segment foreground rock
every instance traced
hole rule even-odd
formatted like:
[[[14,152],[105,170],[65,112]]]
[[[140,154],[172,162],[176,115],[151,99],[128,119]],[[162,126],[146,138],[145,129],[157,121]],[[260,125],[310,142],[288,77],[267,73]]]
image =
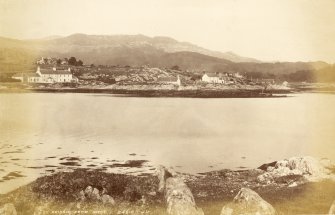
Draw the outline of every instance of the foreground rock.
[[[242,188],[239,192],[235,197],[232,203],[230,203],[222,208],[221,215],[240,215],[244,214],[253,215],[273,215],[276,213],[274,208],[267,202],[260,197],[257,193],[252,190],[248,188]]]
[[[0,215],[17,215],[16,209],[15,208],[13,204],[9,203],[5,204],[1,209],[0,207]]]
[[[0,196],[0,209],[8,202],[13,204],[18,214],[40,215],[45,214],[52,214],[53,211],[74,211],[83,210],[88,211],[88,214],[93,214],[93,211],[101,210],[106,211],[110,214],[127,213],[123,211],[131,210],[135,212],[132,214],[147,214],[148,210],[152,214],[161,214],[161,211],[166,211],[165,207],[161,207],[162,200],[155,195],[158,188],[158,180],[156,176],[148,174],[137,176],[122,174],[107,173],[101,170],[95,170],[78,168],[70,172],[61,172],[41,177],[32,182],[9,193]]]
[[[91,202],[101,202],[104,204],[114,205],[115,203],[114,199],[111,196],[106,194],[108,190],[104,189],[103,189],[101,193],[97,188],[94,188],[90,186],[87,186],[85,190],[81,190],[78,196],[79,199],[84,202],[86,201]]]
[[[158,192],[163,193],[165,190],[166,182],[167,178],[173,177],[174,172],[170,170],[170,171],[165,168],[166,167],[160,166],[157,169],[157,174],[156,172],[159,181],[158,190]]]
[[[109,214],[167,214],[167,207],[169,214],[203,214],[201,210],[197,208],[195,202],[201,205],[206,214],[220,214],[223,205],[233,214],[234,203],[228,204],[235,198],[242,188],[246,187],[254,191],[274,206],[278,214],[325,214],[334,210],[335,206],[330,211],[330,205],[334,201],[335,191],[335,180],[325,180],[318,182],[308,182],[292,187],[285,181],[267,184],[259,183],[258,177],[267,171],[259,169],[231,170],[217,170],[196,175],[191,175],[184,173],[177,173],[163,168],[162,174],[158,175],[161,181],[159,181],[157,175],[143,174],[136,176],[121,174],[107,173],[102,170],[82,169],[77,169],[72,172],[60,172],[41,177],[33,182],[14,191],[0,196],[0,208],[3,215],[3,208],[6,203],[12,203],[15,207],[17,214],[28,214],[35,215],[52,214],[52,211],[73,211],[84,210],[91,214],[95,211],[105,211]],[[274,168],[276,163],[269,165],[265,168]],[[285,177],[289,179],[297,177],[293,175]],[[159,186],[162,190],[161,194],[157,193]],[[117,204],[111,204],[113,198]]]
[[[334,201],[331,206],[330,210],[329,211],[329,215],[335,215],[335,201]]]
[[[167,213],[171,215],[202,215],[204,214],[202,210],[196,206],[194,198],[192,193],[188,187],[184,182],[182,178],[179,178],[163,167],[159,167],[158,177],[160,180],[159,186],[159,190],[164,192],[165,199],[167,204]]]
[[[335,171],[334,173],[335,168],[334,164],[332,164],[330,160],[326,159],[321,159],[321,160],[311,157],[308,156],[304,157],[294,157],[271,163],[263,165],[259,168],[266,171],[266,172],[258,176],[258,181],[264,183],[271,183],[278,180],[284,177],[290,176],[293,178],[300,179],[301,183],[303,181],[314,182],[319,181],[323,179],[335,179]]]

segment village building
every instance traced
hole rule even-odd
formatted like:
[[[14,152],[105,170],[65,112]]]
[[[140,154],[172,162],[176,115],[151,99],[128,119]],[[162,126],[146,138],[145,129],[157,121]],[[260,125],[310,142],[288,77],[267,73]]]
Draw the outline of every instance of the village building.
[[[288,87],[289,83],[286,81],[285,81],[281,84],[283,85],[281,86]]]
[[[70,68],[66,69],[67,70],[61,69],[57,70],[54,66],[51,70],[50,68],[46,69],[40,69],[40,67],[38,67],[36,73],[40,75],[40,82],[38,83],[68,83],[72,82],[72,74]]]
[[[225,78],[221,75],[223,74],[210,73],[206,73],[202,76],[202,80],[203,82],[212,83],[225,83]]]
[[[42,68],[38,67],[36,73],[19,73],[12,76],[13,79],[16,79],[22,81],[20,82],[37,83],[66,83],[77,82],[78,80],[77,78],[72,75],[70,68],[66,69],[57,69],[56,67],[50,68],[46,68],[40,69]]]
[[[234,72],[234,77],[237,78],[243,78],[243,75],[242,75],[237,72],[235,74]]]
[[[275,84],[275,79],[257,79],[257,83],[266,84]]]
[[[166,84],[171,84],[180,86],[181,85],[181,81],[179,75],[176,77],[160,77],[157,79],[157,83],[158,82]]]

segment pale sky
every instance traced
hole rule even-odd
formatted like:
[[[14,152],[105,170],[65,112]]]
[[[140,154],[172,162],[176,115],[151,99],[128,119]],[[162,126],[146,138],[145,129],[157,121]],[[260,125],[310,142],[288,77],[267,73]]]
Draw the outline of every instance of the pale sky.
[[[181,41],[190,42],[208,49],[220,51],[232,51],[240,55],[255,58],[266,61],[306,61],[323,60],[335,64],[335,0],[0,0],[0,36],[21,39],[41,38],[52,35],[60,35],[65,36],[75,33],[96,34],[143,34],[149,36],[168,36]]]

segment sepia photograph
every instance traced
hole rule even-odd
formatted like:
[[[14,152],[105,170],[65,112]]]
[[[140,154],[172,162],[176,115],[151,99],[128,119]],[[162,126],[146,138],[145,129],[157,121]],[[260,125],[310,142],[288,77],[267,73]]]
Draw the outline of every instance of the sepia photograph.
[[[0,215],[102,214],[107,215],[294,215],[298,214],[335,215],[335,0],[69,0],[0,0]]]

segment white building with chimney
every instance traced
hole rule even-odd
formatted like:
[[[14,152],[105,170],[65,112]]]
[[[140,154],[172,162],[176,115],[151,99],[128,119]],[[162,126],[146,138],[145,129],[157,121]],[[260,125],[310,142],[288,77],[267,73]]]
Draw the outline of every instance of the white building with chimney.
[[[203,82],[212,83],[225,83],[225,79],[221,76],[223,75],[219,75],[215,73],[206,73],[202,76],[202,80]]]
[[[56,67],[50,68],[43,68],[37,67],[37,69],[36,73],[18,73],[12,76],[13,79],[16,79],[22,81],[20,82],[37,83],[66,83],[77,82],[77,78],[72,75],[71,70],[70,68],[66,69],[57,69]]]

